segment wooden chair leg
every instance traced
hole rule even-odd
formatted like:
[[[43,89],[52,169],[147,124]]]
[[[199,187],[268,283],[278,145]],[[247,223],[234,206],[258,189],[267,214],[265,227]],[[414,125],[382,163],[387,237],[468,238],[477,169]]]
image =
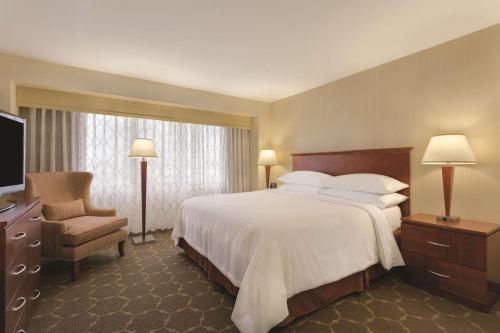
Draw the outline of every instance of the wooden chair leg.
[[[71,277],[72,281],[77,281],[79,277],[80,260],[76,261],[73,261],[72,264],[72,268]]]
[[[123,257],[125,254],[125,240],[118,242],[118,248],[120,257]]]

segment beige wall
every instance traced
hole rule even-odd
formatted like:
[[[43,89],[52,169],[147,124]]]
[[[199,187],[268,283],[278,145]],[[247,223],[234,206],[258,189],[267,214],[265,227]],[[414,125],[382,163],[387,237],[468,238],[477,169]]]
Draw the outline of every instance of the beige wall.
[[[170,103],[181,106],[213,111],[218,111],[250,115],[255,116],[253,123],[251,152],[252,156],[251,162],[254,167],[251,176],[251,184],[255,189],[260,178],[261,187],[264,181],[260,170],[261,177],[258,178],[256,162],[259,146],[267,146],[269,136],[269,104],[230,96],[137,79],[43,62],[29,59],[0,54],[0,109],[16,113],[17,111],[15,92],[16,84],[31,85],[59,90],[130,98],[150,101]]]
[[[331,83],[315,89],[272,103],[271,108],[272,142],[285,166],[274,168],[272,178],[290,168],[290,153],[409,146],[416,147],[412,153],[412,212],[440,213],[444,210],[440,167],[426,166],[419,163],[430,137],[436,134],[457,132],[466,134],[480,164],[467,167],[456,167],[452,212],[463,217],[500,222],[500,24],[487,29]]]

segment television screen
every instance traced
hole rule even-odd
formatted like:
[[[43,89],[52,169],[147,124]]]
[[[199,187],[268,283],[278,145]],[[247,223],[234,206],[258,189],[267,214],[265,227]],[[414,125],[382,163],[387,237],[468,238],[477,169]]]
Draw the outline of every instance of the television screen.
[[[3,114],[0,114],[0,141],[2,144],[2,165],[0,169],[0,187],[4,187],[22,184],[24,183],[24,147],[25,143],[24,132],[24,123],[15,120]]]

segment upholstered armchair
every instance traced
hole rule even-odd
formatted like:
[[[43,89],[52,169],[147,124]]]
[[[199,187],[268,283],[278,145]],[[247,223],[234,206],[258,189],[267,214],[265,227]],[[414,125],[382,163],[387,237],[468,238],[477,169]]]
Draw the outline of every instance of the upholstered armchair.
[[[124,247],[128,232],[126,228],[128,222],[127,218],[117,217],[115,209],[102,209],[94,207],[90,198],[90,189],[93,176],[90,172],[49,172],[47,173],[27,173],[26,178],[26,185],[25,194],[28,198],[40,197],[43,204],[42,213],[43,213],[41,225],[42,233],[42,256],[47,258],[58,259],[72,262],[72,277],[73,281],[78,279],[79,269],[79,263],[81,259],[113,243],[117,243],[120,256],[124,256]],[[52,220],[48,218],[50,213]]]

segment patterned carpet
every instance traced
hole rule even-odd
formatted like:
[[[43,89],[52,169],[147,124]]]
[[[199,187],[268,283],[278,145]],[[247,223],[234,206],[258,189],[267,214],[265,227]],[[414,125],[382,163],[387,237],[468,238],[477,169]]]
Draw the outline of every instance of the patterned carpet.
[[[238,332],[230,320],[234,299],[218,286],[208,281],[204,273],[186,257],[183,251],[175,248],[169,237],[169,233],[156,234],[158,243],[136,247],[128,243],[125,258],[119,258],[115,246],[82,261],[80,281],[69,283],[69,265],[61,262],[49,262],[44,265],[42,277],[42,296],[36,306],[34,315],[30,321],[30,332],[196,332]],[[350,296],[293,323],[289,327],[273,330],[277,332],[382,332],[386,333],[407,332],[460,332],[500,332],[500,303],[486,315],[404,284],[397,273],[376,280],[368,291]]]

